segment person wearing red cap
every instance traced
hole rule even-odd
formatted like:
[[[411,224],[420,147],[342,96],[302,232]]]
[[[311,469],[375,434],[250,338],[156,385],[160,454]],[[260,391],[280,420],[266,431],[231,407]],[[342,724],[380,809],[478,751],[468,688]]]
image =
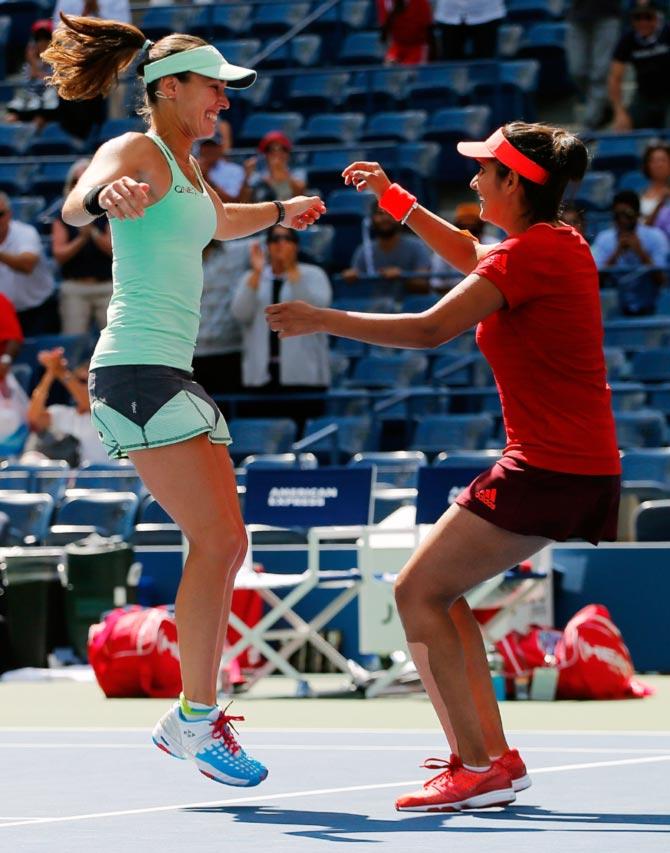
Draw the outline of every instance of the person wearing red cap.
[[[259,143],[258,150],[265,158],[265,167],[258,169],[258,158],[249,158],[244,164],[247,175],[248,197],[244,195],[247,188],[243,189],[242,201],[252,200],[258,202],[273,198],[284,200],[303,193],[306,186],[303,170],[291,170],[289,164],[292,147],[292,142],[282,131],[274,130],[265,134]]]
[[[441,345],[475,325],[478,345],[492,367],[500,394],[507,440],[502,458],[480,476],[452,503],[399,575],[394,592],[412,656],[451,746],[451,759],[429,761],[425,766],[440,770],[418,790],[396,800],[399,811],[447,811],[509,803],[531,782],[522,758],[507,743],[491,683],[481,633],[464,596],[473,587],[528,558],[553,541],[580,538],[593,542],[616,538],[621,470],[602,346],[603,335],[597,272],[588,244],[576,230],[560,221],[560,204],[567,182],[581,179],[588,163],[584,144],[567,131],[545,125],[513,122],[499,129],[484,142],[459,143],[459,152],[478,161],[480,169],[470,184],[479,197],[482,219],[500,227],[508,236],[498,244],[485,246],[419,205],[416,198],[390,181],[378,163],[354,162],[343,171],[345,183],[374,193],[385,208],[466,276],[437,305],[419,314],[379,315],[322,309],[296,302],[268,307],[269,325],[283,337],[318,332],[348,337],[377,345],[424,349]]]
[[[22,70],[23,84],[15,92],[8,104],[5,120],[10,121],[32,122],[37,130],[56,117],[58,105],[58,98],[53,90],[45,85],[45,79],[49,72],[49,67],[42,59],[42,55],[51,42],[53,27],[50,19],[41,19],[34,22],[31,27],[31,38],[25,48],[25,63]]]

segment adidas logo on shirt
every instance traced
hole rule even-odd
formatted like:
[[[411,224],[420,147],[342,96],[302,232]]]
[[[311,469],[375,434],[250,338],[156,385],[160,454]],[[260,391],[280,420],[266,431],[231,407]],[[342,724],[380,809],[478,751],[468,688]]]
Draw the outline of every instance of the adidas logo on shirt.
[[[480,490],[475,493],[475,498],[494,511],[496,507],[496,496],[497,490],[495,489],[484,489]]]

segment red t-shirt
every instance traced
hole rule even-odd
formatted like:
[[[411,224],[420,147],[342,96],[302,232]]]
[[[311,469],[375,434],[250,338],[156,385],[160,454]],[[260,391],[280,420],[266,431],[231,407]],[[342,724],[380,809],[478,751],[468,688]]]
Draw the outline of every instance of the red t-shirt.
[[[621,472],[609,387],[606,381],[598,273],[587,242],[571,226],[538,223],[519,235],[510,237],[479,262],[474,272],[492,282],[504,295],[507,305],[477,325],[476,340],[494,373],[501,399],[508,442],[504,453],[541,468],[560,472],[591,475],[613,475]]]
[[[22,331],[13,303],[2,294],[0,294],[0,351],[4,351],[4,344],[9,340],[16,340],[23,341],[24,337]]]

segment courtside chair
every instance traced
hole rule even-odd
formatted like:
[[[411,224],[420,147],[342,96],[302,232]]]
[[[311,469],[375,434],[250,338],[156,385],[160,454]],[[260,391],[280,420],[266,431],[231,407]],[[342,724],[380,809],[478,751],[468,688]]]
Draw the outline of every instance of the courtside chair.
[[[69,489],[57,509],[55,524],[50,527],[48,538],[49,543],[58,545],[67,544],[82,538],[94,531],[104,537],[118,536],[124,541],[131,541],[139,504],[138,496],[132,492],[107,492]]]
[[[147,495],[140,505],[138,520],[134,527],[133,536],[133,545],[182,545],[182,535],[180,529],[171,517],[151,495]]]
[[[633,518],[633,523],[636,541],[661,541],[670,542],[670,499],[652,501],[645,501],[636,509]]]
[[[303,439],[292,447],[295,452],[309,451],[315,454],[321,463],[337,464],[360,452],[377,449],[379,427],[367,416],[337,416],[331,415],[319,418],[310,419],[306,422]],[[320,435],[331,428],[329,434]]]
[[[618,444],[621,449],[634,448],[659,448],[666,444],[668,431],[665,417],[662,412],[649,409],[634,411],[614,411]]]
[[[253,454],[276,453],[282,453],[290,451],[292,443],[296,436],[296,425],[293,420],[286,418],[239,418],[231,420],[228,424],[233,443],[230,447],[231,455],[237,460]]]
[[[388,451],[386,452],[365,452],[356,454],[348,461],[348,466],[352,467],[360,465],[374,465],[376,469],[376,486],[389,485],[395,488],[416,488],[419,469],[428,464],[425,454],[420,451]]]
[[[477,449],[484,449],[488,440],[492,437],[494,422],[490,415],[484,413],[471,415],[429,415],[416,418],[416,427],[410,449],[422,451],[428,455],[432,456],[444,450]]]
[[[48,533],[50,520],[53,514],[54,502],[51,496],[47,494],[36,494],[4,491],[0,495],[0,511],[9,517],[9,529],[6,540],[9,545],[39,545],[44,543]]]

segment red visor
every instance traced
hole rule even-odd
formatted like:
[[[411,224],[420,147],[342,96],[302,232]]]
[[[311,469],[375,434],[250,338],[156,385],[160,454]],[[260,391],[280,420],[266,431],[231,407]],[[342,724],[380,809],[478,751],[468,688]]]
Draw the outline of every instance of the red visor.
[[[518,150],[506,139],[501,128],[493,133],[489,138],[482,142],[460,142],[457,146],[458,152],[467,157],[478,159],[496,159],[530,181],[539,184],[545,184],[549,179],[550,173]]]

